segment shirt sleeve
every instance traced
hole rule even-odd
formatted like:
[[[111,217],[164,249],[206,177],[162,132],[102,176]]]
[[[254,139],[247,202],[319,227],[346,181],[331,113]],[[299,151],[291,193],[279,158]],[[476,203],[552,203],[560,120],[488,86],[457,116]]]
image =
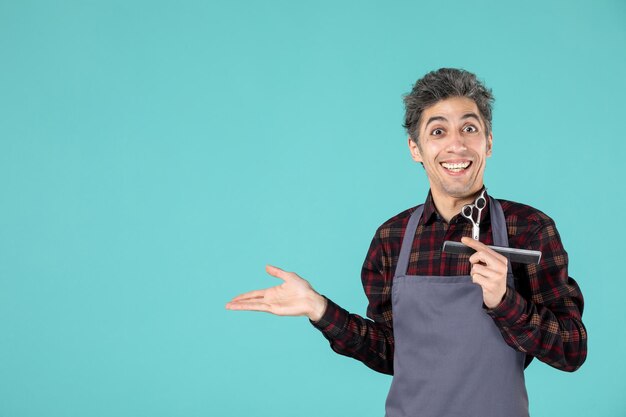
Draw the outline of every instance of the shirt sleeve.
[[[379,241],[378,231],[371,244],[362,269],[362,280],[365,292],[369,302],[367,313],[369,319],[350,313],[327,298],[328,302],[326,310],[321,319],[316,322],[311,322],[324,336],[330,343],[332,350],[340,354],[359,360],[372,369],[385,374],[393,375],[393,353],[394,343],[391,319],[391,305],[390,290],[382,264],[383,248]]]
[[[580,289],[575,280],[568,276],[568,256],[562,245],[559,234],[553,221],[546,217],[534,232],[530,234],[529,249],[542,251],[542,261],[537,265],[526,265],[515,268],[516,281],[527,280],[522,286],[529,289],[530,297],[525,297],[516,289],[508,287],[504,297],[499,305],[487,311],[499,328],[507,344],[558,369],[566,371],[575,371],[584,363],[587,353],[587,333],[582,321],[584,301]]]

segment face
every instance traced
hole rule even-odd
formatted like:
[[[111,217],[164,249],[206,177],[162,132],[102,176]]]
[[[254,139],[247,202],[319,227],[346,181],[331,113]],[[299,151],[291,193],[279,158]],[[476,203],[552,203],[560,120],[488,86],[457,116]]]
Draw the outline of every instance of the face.
[[[438,102],[423,111],[419,129],[419,147],[409,137],[409,146],[413,160],[423,163],[430,183],[431,190],[435,199],[463,199],[475,195],[483,185],[483,175],[487,158],[491,156],[492,144],[492,134],[486,135],[485,126],[474,101],[465,97],[453,97]]]

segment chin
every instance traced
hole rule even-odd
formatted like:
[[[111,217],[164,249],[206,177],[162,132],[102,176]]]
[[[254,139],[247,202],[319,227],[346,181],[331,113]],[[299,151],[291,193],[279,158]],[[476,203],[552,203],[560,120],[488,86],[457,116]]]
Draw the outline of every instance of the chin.
[[[481,187],[476,187],[469,185],[465,186],[455,187],[444,187],[445,193],[450,196],[456,198],[464,198],[473,196]]]

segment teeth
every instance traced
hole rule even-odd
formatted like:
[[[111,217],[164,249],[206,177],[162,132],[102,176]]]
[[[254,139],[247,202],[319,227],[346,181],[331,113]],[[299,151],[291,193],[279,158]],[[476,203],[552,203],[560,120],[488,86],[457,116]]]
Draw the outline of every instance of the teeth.
[[[441,165],[445,168],[454,172],[459,172],[464,169],[466,169],[470,164],[469,160],[464,162],[458,163],[441,163]]]

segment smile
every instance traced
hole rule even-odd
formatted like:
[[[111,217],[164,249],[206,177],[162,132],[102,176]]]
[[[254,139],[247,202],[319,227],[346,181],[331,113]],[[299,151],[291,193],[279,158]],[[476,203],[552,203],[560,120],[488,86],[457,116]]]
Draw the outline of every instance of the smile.
[[[471,161],[464,161],[462,162],[453,163],[447,162],[443,162],[442,161],[441,166],[451,172],[457,173],[462,171],[468,168],[472,163]]]

